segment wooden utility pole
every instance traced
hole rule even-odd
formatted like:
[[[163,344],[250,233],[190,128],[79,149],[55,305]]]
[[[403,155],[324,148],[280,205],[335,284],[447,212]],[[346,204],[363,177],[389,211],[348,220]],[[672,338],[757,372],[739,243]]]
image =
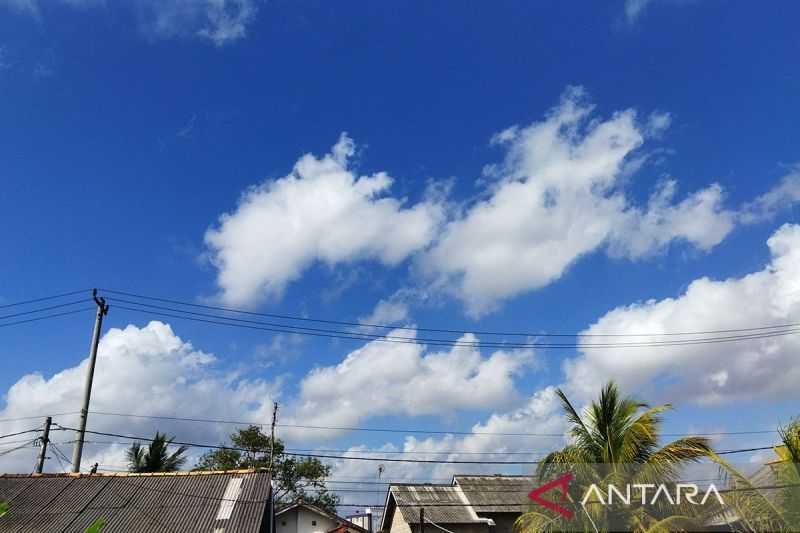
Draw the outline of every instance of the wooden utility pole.
[[[84,442],[93,378],[95,367],[98,347],[102,326],[103,317],[107,315],[109,307],[106,303],[104,298],[97,296],[97,289],[93,289],[93,297],[97,307],[96,316],[90,349],[90,357],[86,377],[83,404],[80,413],[80,422],[78,434],[72,457],[72,473],[79,473]]]
[[[41,474],[43,471],[44,462],[46,459],[46,454],[49,441],[49,437],[52,420],[52,417],[48,416],[46,419],[44,427],[43,434],[41,438],[41,450],[38,459],[35,472]]]
[[[424,511],[425,511],[424,507],[420,507],[420,516],[419,521],[420,519],[420,524],[419,533],[424,533],[425,527],[425,522]]]

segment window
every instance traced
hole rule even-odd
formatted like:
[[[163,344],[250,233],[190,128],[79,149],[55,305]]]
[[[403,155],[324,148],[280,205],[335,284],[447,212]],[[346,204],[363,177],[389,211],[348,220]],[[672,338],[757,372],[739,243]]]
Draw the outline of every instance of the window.
[[[312,526],[316,526],[317,524],[316,520],[312,520]]]
[[[282,526],[286,526],[286,522],[284,521],[282,521],[281,524]]]

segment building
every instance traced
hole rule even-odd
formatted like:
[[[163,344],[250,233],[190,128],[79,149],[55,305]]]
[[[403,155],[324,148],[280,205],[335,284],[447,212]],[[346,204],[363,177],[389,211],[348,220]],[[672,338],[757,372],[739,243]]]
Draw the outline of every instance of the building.
[[[298,502],[278,512],[275,517],[275,533],[369,533],[368,530],[348,520],[319,507],[302,502]]]
[[[464,476],[456,475],[450,484],[391,484],[388,491],[380,530],[389,533],[414,533],[419,530],[420,510],[424,508],[424,523],[456,533],[512,533],[514,521],[531,507],[527,495],[533,488],[531,476]]]
[[[137,474],[129,473],[0,475],[0,501],[8,503],[9,511],[0,520],[0,532],[82,533],[99,518],[104,522],[103,533],[124,532],[270,533],[272,528],[269,476],[266,472],[242,471],[222,471],[218,472],[188,472]]]
[[[370,532],[374,531],[373,526],[373,515],[370,509],[366,509],[363,513],[352,514],[347,516],[347,520],[364,529]]]

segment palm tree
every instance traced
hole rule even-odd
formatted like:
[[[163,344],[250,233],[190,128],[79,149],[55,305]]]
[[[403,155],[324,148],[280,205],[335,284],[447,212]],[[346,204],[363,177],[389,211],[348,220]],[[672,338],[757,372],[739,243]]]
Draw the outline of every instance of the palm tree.
[[[185,455],[188,450],[187,446],[181,445],[175,451],[170,454],[168,448],[173,441],[174,437],[167,439],[166,435],[156,432],[155,436],[146,449],[142,447],[139,442],[134,442],[126,452],[129,466],[129,471],[138,473],[149,472],[170,472],[179,470],[187,460]]]
[[[777,460],[768,463],[752,477],[746,476],[719,456],[711,457],[720,466],[721,472],[728,478],[730,491],[726,496],[726,503],[730,509],[730,518],[737,521],[740,530],[755,533],[762,531],[786,532],[800,530],[800,419],[795,419],[786,426],[778,429],[782,443],[774,448]]]
[[[540,482],[567,471],[571,472],[574,480],[568,497],[575,503],[576,513],[568,528],[574,531],[580,522],[587,531],[594,531],[598,524],[614,523],[630,531],[659,531],[683,529],[701,509],[651,506],[621,509],[599,504],[597,500],[588,500],[585,506],[579,502],[593,482],[597,487],[605,487],[610,483],[621,485],[674,483],[678,481],[682,466],[713,454],[708,440],[701,437],[687,437],[659,446],[659,434],[663,413],[672,407],[668,404],[651,407],[647,404],[629,397],[622,398],[616,383],[610,382],[602,389],[599,399],[591,403],[581,415],[560,388],[557,393],[571,427],[569,433],[574,441],[562,449],[551,453],[539,464],[536,475]],[[515,527],[520,533],[531,533],[558,529],[565,525],[559,517],[535,509],[518,518]]]

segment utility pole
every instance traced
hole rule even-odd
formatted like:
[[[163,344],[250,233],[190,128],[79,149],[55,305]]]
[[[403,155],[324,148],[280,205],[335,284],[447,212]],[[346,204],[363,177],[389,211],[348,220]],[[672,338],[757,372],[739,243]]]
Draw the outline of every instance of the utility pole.
[[[49,437],[52,420],[52,417],[48,416],[46,419],[44,427],[43,434],[41,438],[41,451],[37,463],[36,469],[36,473],[41,474],[43,470],[44,462],[46,459],[46,454],[49,441]]]
[[[424,533],[425,528],[425,524],[424,511],[425,511],[424,507],[420,507],[420,526],[419,533]]]
[[[277,419],[278,403],[274,402],[273,410],[273,414],[271,426],[270,448],[269,465],[269,477],[271,481],[273,477],[272,475],[273,469],[274,452],[275,444],[275,431]]]
[[[97,289],[93,289],[93,298],[96,304],[97,308],[96,316],[90,349],[90,358],[86,376],[83,404],[80,413],[80,422],[78,436],[73,452],[72,461],[72,473],[79,473],[83,448],[92,387],[93,377],[95,368],[97,353],[103,318],[108,312],[109,307],[106,303],[105,299],[97,296]]]
[[[271,425],[270,446],[269,462],[268,483],[270,494],[269,498],[271,511],[271,533],[276,533],[276,523],[275,500],[273,484],[274,477],[273,472],[274,451],[275,445],[275,431],[277,419],[278,403],[274,401],[273,408],[273,413]]]

